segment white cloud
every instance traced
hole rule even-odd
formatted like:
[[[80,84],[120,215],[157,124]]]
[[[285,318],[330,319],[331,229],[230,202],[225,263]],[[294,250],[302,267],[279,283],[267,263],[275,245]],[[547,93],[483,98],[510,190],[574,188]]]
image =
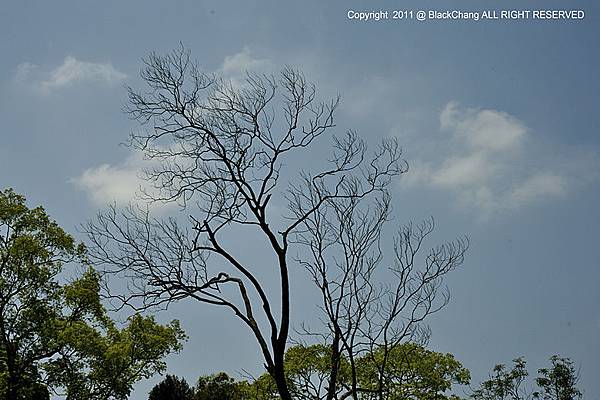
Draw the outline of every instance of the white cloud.
[[[269,59],[256,57],[248,47],[244,47],[240,52],[226,57],[218,71],[216,71],[218,75],[230,80],[233,86],[238,88],[243,86],[247,72],[256,73],[271,73],[275,71],[275,66]]]
[[[528,203],[534,201],[539,198],[546,197],[554,197],[566,195],[566,187],[567,183],[565,177],[560,175],[545,173],[540,173],[530,177],[513,188],[509,194],[509,198],[508,199],[513,206],[517,207]]]
[[[468,209],[478,209],[485,217],[503,210],[516,209],[546,199],[565,197],[571,188],[578,184],[583,171],[587,171],[587,176],[597,170],[598,160],[587,157],[555,159],[544,153],[544,146],[533,138],[528,128],[515,117],[499,110],[461,107],[457,102],[449,102],[440,114],[440,130],[450,135],[445,146],[437,146],[438,152],[435,157],[428,160],[418,160],[412,165],[408,183],[426,185],[453,193],[459,204]]]
[[[55,88],[64,86],[83,81],[89,80],[102,81],[109,84],[118,83],[126,78],[125,74],[117,70],[109,63],[93,63],[80,61],[71,56],[67,56],[62,64],[51,72],[49,78],[41,83],[44,88]]]
[[[460,110],[459,105],[455,102],[449,102],[441,114],[440,119],[440,124],[442,129],[454,132],[459,139],[463,139],[465,143],[475,149],[490,151],[502,151],[509,150],[520,144],[527,131],[526,127],[518,120],[506,113],[494,110],[469,108],[465,110]]]
[[[78,177],[71,180],[75,185],[86,193],[91,201],[97,206],[101,207],[114,202],[117,206],[125,206],[131,203],[144,204],[149,204],[142,194],[143,190],[151,190],[149,183],[142,178],[144,169],[150,166],[149,161],[145,160],[141,152],[132,152],[129,156],[123,163],[118,165],[102,164],[98,166],[87,169]],[[154,206],[163,206],[165,205],[156,203]]]
[[[266,59],[261,59],[254,57],[248,47],[244,47],[240,52],[230,56],[226,56],[220,70],[221,73],[228,76],[240,74],[248,70],[256,71],[259,70],[264,69],[270,65],[270,61]]]
[[[488,160],[484,154],[480,153],[472,153],[467,155],[458,157],[452,156],[444,161],[438,170],[433,173],[431,177],[432,183],[438,186],[445,187],[461,187],[480,184],[484,183],[491,178],[499,167]]]
[[[36,72],[39,67],[35,64],[29,62],[25,62],[17,65],[17,70],[15,76],[15,81],[19,83],[26,83],[32,75]]]
[[[47,94],[52,90],[84,82],[99,82],[110,85],[113,85],[122,81],[128,76],[114,68],[111,63],[97,63],[82,61],[72,56],[67,56],[61,65],[51,70],[45,70],[39,66],[28,62],[23,63],[18,66],[14,80],[22,84],[27,84],[35,89]]]

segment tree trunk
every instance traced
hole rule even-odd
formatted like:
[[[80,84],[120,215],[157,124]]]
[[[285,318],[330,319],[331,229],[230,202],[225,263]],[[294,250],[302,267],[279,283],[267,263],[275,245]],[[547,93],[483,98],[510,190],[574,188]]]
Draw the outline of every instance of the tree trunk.
[[[340,356],[339,343],[340,339],[338,331],[336,329],[335,333],[331,347],[332,352],[331,357],[331,372],[327,391],[326,400],[333,400],[336,394],[337,380],[340,362]]]
[[[16,370],[16,356],[15,352],[11,343],[5,343],[6,359],[6,363],[8,371],[7,387],[6,394],[6,400],[18,400],[18,388],[20,380]]]
[[[9,377],[8,380],[8,389],[6,395],[6,399],[9,400],[18,400],[18,393],[17,389],[16,380],[14,377]]]
[[[292,400],[291,394],[290,394],[289,390],[285,376],[285,372],[283,366],[283,356],[280,363],[276,358],[274,370],[272,375],[275,381],[281,400]]]

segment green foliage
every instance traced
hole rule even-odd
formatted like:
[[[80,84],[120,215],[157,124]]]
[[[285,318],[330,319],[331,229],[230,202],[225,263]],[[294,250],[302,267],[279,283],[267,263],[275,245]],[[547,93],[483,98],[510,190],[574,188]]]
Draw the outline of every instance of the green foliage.
[[[238,389],[238,385],[233,378],[229,377],[226,373],[221,372],[213,375],[200,377],[196,386],[196,400],[242,400],[242,395]]]
[[[530,397],[522,386],[528,375],[526,368],[526,362],[522,357],[514,359],[512,368],[508,369],[504,364],[499,364],[494,367],[489,379],[481,383],[480,388],[474,391],[471,397],[477,400],[500,400],[507,399],[518,400]]]
[[[550,358],[551,368],[543,368],[538,370],[539,375],[536,379],[536,383],[540,390],[534,393],[535,398],[546,400],[572,400],[582,397],[582,392],[576,386],[578,379],[578,375],[571,360],[554,355]]]
[[[296,392],[307,393],[312,392],[319,393],[319,387],[323,387],[329,379],[331,373],[332,359],[332,350],[330,346],[319,344],[309,346],[301,345],[292,346],[286,351],[285,358],[285,366],[290,388]],[[350,375],[350,366],[344,357],[340,355],[337,379],[338,384],[337,389],[341,389],[341,383],[349,383]]]
[[[382,394],[384,399],[408,399],[431,400],[458,399],[456,395],[446,394],[454,384],[465,385],[469,383],[470,374],[453,355],[434,352],[414,343],[405,343],[397,346],[386,352],[381,348],[356,360],[358,375],[359,399],[379,399],[379,377],[383,375],[383,389]],[[331,373],[332,351],[330,346],[318,344],[309,346],[301,345],[292,346],[286,351],[285,364],[287,377],[293,398],[302,399],[321,398],[326,389]],[[269,400],[277,398],[277,391],[274,381],[266,372],[255,381],[238,383],[238,389],[243,395],[243,399]],[[351,384],[351,370],[349,360],[345,357],[340,355],[336,393],[346,393]]]
[[[200,377],[195,388],[191,388],[185,379],[169,375],[162,381],[153,388],[149,394],[149,400],[268,400],[275,399],[276,388],[270,377],[266,380],[266,375],[251,383],[244,381],[237,382],[225,373],[221,372],[216,374]]]
[[[62,283],[67,271],[63,271],[64,266],[76,264],[87,265],[84,246],[76,241],[50,219],[42,207],[30,209],[26,206],[24,197],[9,190],[0,191],[0,395],[9,400],[48,398],[50,391],[64,392],[68,399],[86,400],[101,399],[125,399],[136,381],[164,369],[163,357],[170,352],[179,350],[184,334],[176,321],[164,326],[157,324],[152,317],[132,316],[124,328],[119,329],[108,316],[100,300],[100,277],[89,265],[80,276],[69,283]]]
[[[251,382],[245,381],[238,382],[237,390],[240,393],[241,399],[248,400],[272,400],[279,399],[277,388],[274,380],[270,375],[265,373]]]
[[[407,343],[395,347],[386,353],[383,349],[379,349],[356,360],[359,373],[359,390],[356,398],[363,400],[374,399],[399,400],[435,400],[458,399],[455,395],[447,394],[454,384],[468,384],[470,379],[469,371],[465,368],[450,354],[443,354],[428,350],[417,344]],[[332,350],[330,346],[318,344],[316,345],[298,345],[288,348],[285,357],[285,364],[288,382],[293,399],[323,399],[331,376]],[[237,382],[224,373],[199,378],[194,399],[199,400],[274,400],[280,398],[273,378],[267,373],[252,381]],[[351,383],[351,372],[350,364],[346,357],[340,356],[339,360],[337,398],[355,398],[348,393]],[[384,371],[384,391],[377,391],[379,371]],[[169,384],[174,387],[181,384],[172,380]],[[153,392],[161,385],[167,385],[166,380],[156,386]],[[148,400],[159,400],[158,396]]]
[[[73,329],[64,329],[62,333],[70,356],[51,361],[46,365],[46,369],[57,383],[65,387],[69,396],[75,399],[102,399],[106,398],[123,399],[127,398],[134,383],[143,378],[147,378],[165,369],[165,363],[161,360],[168,352],[181,349],[180,342],[183,338],[183,333],[176,321],[164,326],[157,324],[152,317],[144,317],[137,314],[129,318],[128,324],[121,330],[117,329],[111,321],[107,321],[100,330],[85,324],[81,324]]]
[[[171,375],[167,375],[164,380],[159,383],[150,391],[148,400],[194,400],[196,399],[194,390],[189,385],[185,379]]]
[[[551,368],[543,368],[538,370],[538,377],[534,378],[538,390],[534,391],[525,389],[523,385],[528,375],[525,359],[521,358],[514,359],[512,369],[507,369],[505,365],[499,364],[495,366],[489,379],[481,383],[480,387],[472,393],[471,397],[476,400],[522,400],[530,398],[548,400],[573,400],[581,397],[582,393],[576,387],[578,376],[572,362],[567,358],[562,358],[555,355],[550,358]]]
[[[453,384],[464,385],[468,384],[470,380],[470,372],[451,354],[434,352],[414,343],[404,343],[389,349],[379,348],[357,360],[360,387],[367,390],[376,391],[381,379],[385,398],[392,399],[420,399],[424,400],[443,399],[456,399],[456,395],[444,394],[451,389]]]

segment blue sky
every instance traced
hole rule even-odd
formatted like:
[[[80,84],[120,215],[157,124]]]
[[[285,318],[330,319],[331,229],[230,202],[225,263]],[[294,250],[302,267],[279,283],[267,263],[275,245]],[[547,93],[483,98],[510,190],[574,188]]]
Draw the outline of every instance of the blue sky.
[[[600,229],[600,138],[600,80],[598,76],[600,24],[600,7],[591,1],[545,1],[544,8],[578,8],[586,12],[584,21],[385,21],[364,23],[347,20],[347,10],[440,9],[477,10],[540,7],[539,2],[491,1],[406,2],[364,1],[295,2],[267,1],[252,5],[247,2],[190,1],[18,2],[4,4],[0,19],[0,120],[0,187],[11,187],[27,196],[31,204],[43,204],[59,223],[72,232],[111,200],[123,205],[133,198],[142,162],[139,156],[120,144],[137,125],[122,112],[126,94],[124,85],[141,86],[138,74],[142,58],[151,51],[166,52],[183,42],[204,69],[236,80],[247,70],[275,72],[284,65],[296,66],[317,83],[323,98],[340,93],[342,100],[337,119],[340,130],[351,128],[370,141],[387,136],[399,137],[411,169],[394,188],[394,205],[399,221],[435,216],[440,240],[467,233],[472,241],[466,264],[449,279],[452,303],[431,321],[433,349],[453,353],[471,370],[475,384],[496,364],[524,355],[534,371],[555,353],[572,358],[581,369],[581,385],[589,399],[600,396],[600,322],[600,265],[596,251]],[[169,358],[169,371],[194,381],[198,375],[224,370],[234,374],[244,369],[257,372],[261,364],[252,338],[234,318],[199,304],[183,303],[161,318],[179,317],[190,338],[182,354]],[[309,298],[303,298],[301,281],[295,299],[296,320],[310,319],[316,310]],[[154,381],[140,384],[131,399],[142,400]],[[318,152],[307,156],[317,163],[324,156]],[[252,243],[237,242],[252,252]]]

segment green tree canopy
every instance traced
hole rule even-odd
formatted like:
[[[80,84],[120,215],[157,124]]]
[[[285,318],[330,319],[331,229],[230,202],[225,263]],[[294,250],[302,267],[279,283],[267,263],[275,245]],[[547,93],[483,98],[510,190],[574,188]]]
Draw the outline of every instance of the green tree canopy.
[[[578,380],[578,375],[571,360],[554,355],[550,359],[551,367],[538,369],[538,375],[534,381],[537,386],[535,390],[526,387],[526,380],[529,374],[526,368],[526,362],[522,357],[513,360],[513,368],[507,368],[503,363],[495,366],[489,378],[481,383],[480,387],[473,392],[471,397],[476,400],[526,400],[530,399],[551,400],[574,400],[582,397],[582,392],[576,387]]]
[[[179,348],[184,335],[177,321],[164,326],[157,324],[152,317],[132,316],[122,330],[109,318],[100,298],[100,276],[86,263],[85,248],[50,218],[42,207],[28,209],[24,197],[9,189],[0,192],[0,394],[8,400],[49,398],[50,392],[62,393],[69,399],[85,400],[100,399],[126,399],[136,381],[164,369],[163,356]],[[77,265],[84,266],[84,272],[65,284],[66,277],[76,275],[72,268],[64,269],[67,264],[70,268]]]
[[[359,388],[358,399],[401,399],[432,400],[457,399],[458,397],[449,393],[455,384],[464,385],[469,383],[470,373],[453,355],[435,352],[413,343],[404,343],[386,352],[378,348],[356,360],[359,373]],[[287,350],[285,359],[289,385],[292,389],[292,396],[296,399],[318,399],[325,398],[328,388],[332,351],[330,346],[318,344],[309,346],[301,345],[292,346]],[[247,399],[271,400],[275,398],[276,388],[269,375],[265,374],[253,382],[241,384]],[[350,384],[349,361],[342,356],[337,379],[336,398],[346,398],[349,393]],[[384,391],[380,393],[376,388],[383,386]],[[388,360],[382,362],[385,353]],[[379,385],[380,377],[383,381],[383,385]]]
[[[582,393],[576,386],[579,379],[578,374],[571,360],[567,358],[564,358],[554,355],[550,358],[551,366],[547,368],[538,369],[538,376],[535,381],[540,391],[534,392],[534,397],[545,400],[573,400],[582,397]]]
[[[523,384],[528,375],[526,367],[526,361],[521,357],[513,360],[513,366],[509,369],[503,364],[497,364],[494,368],[488,379],[481,383],[480,387],[473,392],[472,397],[477,400],[502,400],[506,399],[517,400],[522,400],[528,398],[529,394],[523,386]]]
[[[407,343],[398,346],[387,352],[378,349],[359,358],[357,368],[360,372],[360,389],[355,398],[350,390],[350,370],[349,361],[342,357],[338,370],[337,387],[334,399],[338,400],[356,398],[362,400],[380,399],[391,400],[454,400],[459,398],[450,392],[454,384],[463,385],[469,384],[470,374],[453,355],[435,352],[413,343]],[[189,387],[184,380],[168,376],[151,391],[149,400],[188,400],[190,395],[195,400],[275,400],[280,398],[277,391],[277,385],[270,374],[265,373],[252,381],[236,381],[223,372],[217,374],[200,377],[194,394],[180,388]],[[285,358],[288,385],[291,389],[292,398],[296,400],[317,400],[326,399],[329,392],[330,366],[333,352],[330,345],[318,344],[314,345],[294,345],[287,350]],[[380,387],[378,380],[380,376],[384,378],[383,393],[374,389]],[[388,360],[385,364],[381,358],[387,353]],[[186,393],[170,397],[169,393]],[[157,396],[163,392],[165,397]]]
[[[203,376],[199,378],[196,387],[196,400],[242,400],[242,394],[238,388],[239,384],[232,378],[224,372],[219,373],[207,376]]]
[[[359,377],[361,386],[367,398],[370,391],[375,394],[372,398],[379,398],[377,393],[372,390],[383,386],[385,393],[384,398],[393,399],[413,399],[426,400],[459,399],[456,395],[448,394],[453,385],[467,385],[470,380],[470,372],[449,353],[440,353],[429,350],[420,345],[413,343],[403,343],[385,351],[380,347],[373,352],[365,355],[358,360],[360,373]],[[380,379],[383,384],[378,385]]]

